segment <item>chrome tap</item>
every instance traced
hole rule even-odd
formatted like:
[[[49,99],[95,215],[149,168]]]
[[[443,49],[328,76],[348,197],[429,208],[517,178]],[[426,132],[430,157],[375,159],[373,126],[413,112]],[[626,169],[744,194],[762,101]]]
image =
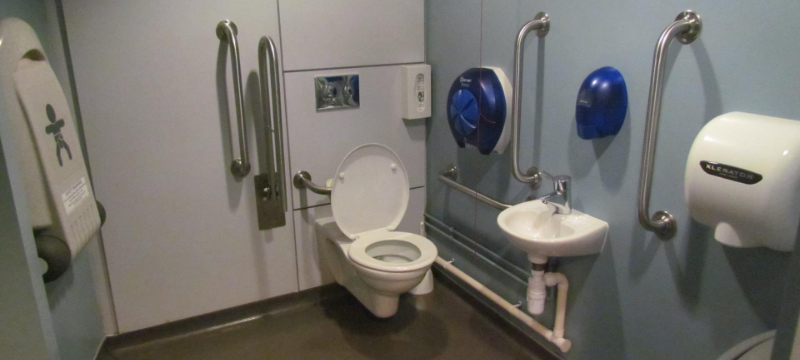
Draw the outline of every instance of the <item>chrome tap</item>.
[[[545,205],[553,199],[553,198],[562,197],[564,201],[563,208],[556,207],[556,213],[566,215],[572,213],[571,200],[571,191],[570,187],[571,177],[566,175],[561,175],[553,176],[541,170],[539,173],[553,182],[554,191],[541,197],[536,198],[536,200],[541,200]]]

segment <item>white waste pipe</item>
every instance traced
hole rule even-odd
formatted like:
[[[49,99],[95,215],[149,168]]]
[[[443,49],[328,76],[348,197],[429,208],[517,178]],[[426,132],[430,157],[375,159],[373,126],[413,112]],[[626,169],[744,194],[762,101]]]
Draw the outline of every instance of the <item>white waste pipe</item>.
[[[557,305],[555,321],[553,332],[556,339],[563,339],[564,333],[566,309],[567,296],[569,284],[566,276],[560,273],[546,273],[544,277],[546,285],[550,287],[557,286],[558,291],[557,298]]]
[[[527,309],[530,314],[539,315],[544,312],[546,297],[546,283],[544,279],[544,270],[533,270],[528,280],[528,286],[526,299],[527,301]]]
[[[568,284],[563,274],[552,274],[553,283],[559,285],[559,289],[556,319],[556,329],[559,329],[559,318],[560,320],[560,335],[556,336],[555,332],[550,330],[492,291],[479,282],[440,257],[437,257],[435,261],[438,264],[445,270],[451,273],[475,289],[490,300],[497,304],[538,333],[557,346],[564,353],[568,352],[571,347],[571,341],[563,338],[564,330],[564,321],[566,306],[566,293]]]

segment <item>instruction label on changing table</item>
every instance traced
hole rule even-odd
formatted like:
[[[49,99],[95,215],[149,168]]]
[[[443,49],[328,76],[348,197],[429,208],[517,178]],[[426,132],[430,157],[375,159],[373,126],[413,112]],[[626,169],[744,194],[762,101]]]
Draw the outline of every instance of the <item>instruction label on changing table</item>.
[[[68,215],[83,202],[83,200],[89,197],[89,192],[87,184],[85,178],[81,177],[78,181],[71,186],[67,191],[62,194],[62,200],[64,204],[67,214]]]

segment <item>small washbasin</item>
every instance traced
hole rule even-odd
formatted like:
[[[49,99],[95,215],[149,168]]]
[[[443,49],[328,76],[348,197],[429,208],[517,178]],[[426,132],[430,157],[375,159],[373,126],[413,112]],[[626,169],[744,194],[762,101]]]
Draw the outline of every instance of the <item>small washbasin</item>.
[[[556,208],[564,209],[562,205],[551,203],[546,204],[539,200],[533,200],[508,208],[500,213],[497,220],[498,224],[505,235],[513,245],[534,257],[550,257],[577,256],[595,254],[601,252],[607,236],[609,225],[603,221],[575,210],[568,215],[556,214]]]

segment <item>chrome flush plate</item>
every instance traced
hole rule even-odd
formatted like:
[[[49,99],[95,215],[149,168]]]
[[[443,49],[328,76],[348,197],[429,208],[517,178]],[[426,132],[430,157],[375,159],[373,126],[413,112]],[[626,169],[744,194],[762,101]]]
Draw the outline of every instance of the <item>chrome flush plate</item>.
[[[337,76],[323,76],[315,77],[316,111],[322,111],[346,108],[359,108],[360,104],[359,75],[339,75]]]

